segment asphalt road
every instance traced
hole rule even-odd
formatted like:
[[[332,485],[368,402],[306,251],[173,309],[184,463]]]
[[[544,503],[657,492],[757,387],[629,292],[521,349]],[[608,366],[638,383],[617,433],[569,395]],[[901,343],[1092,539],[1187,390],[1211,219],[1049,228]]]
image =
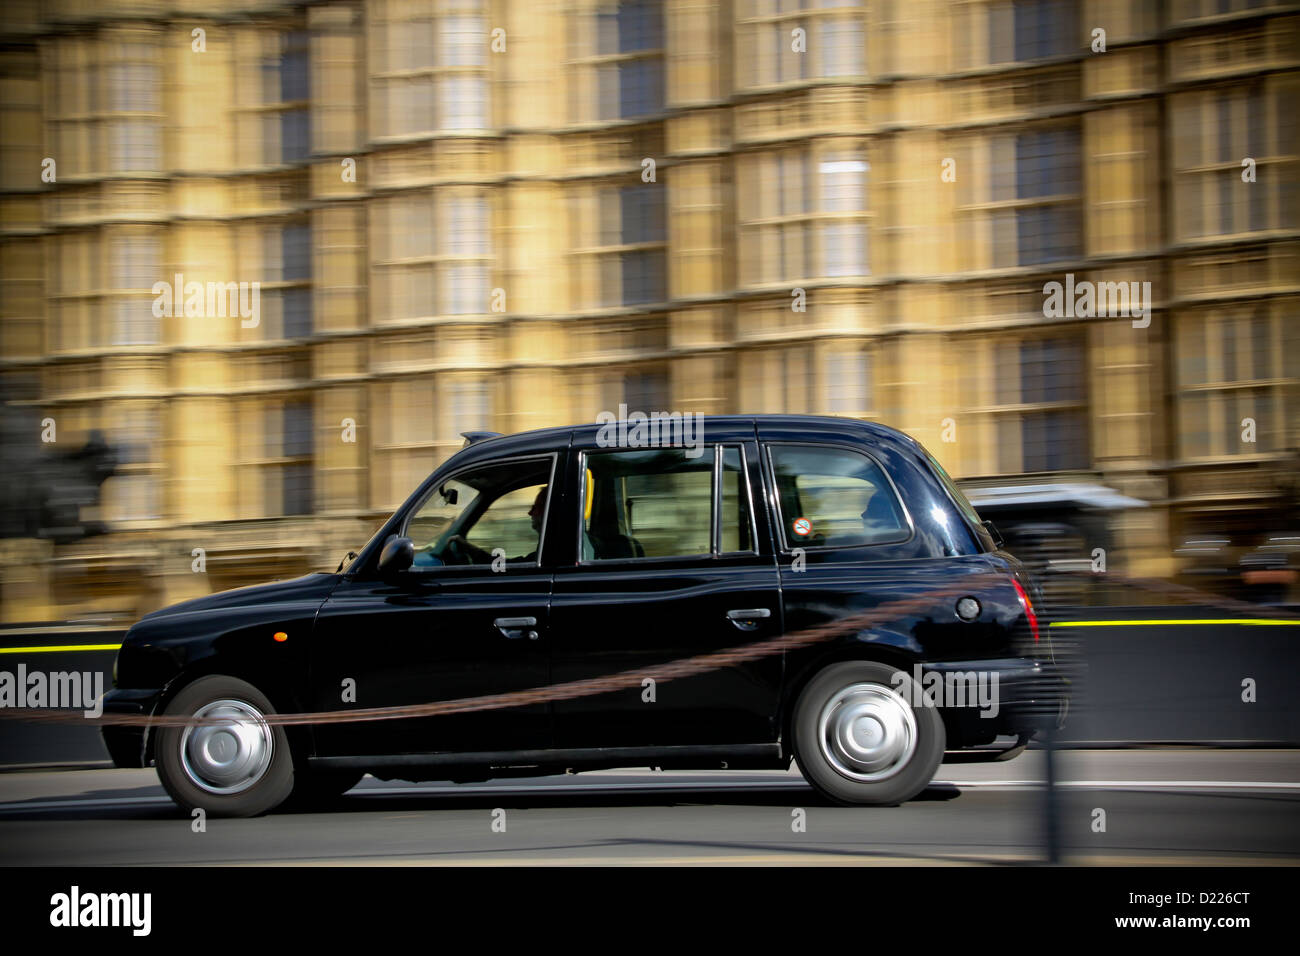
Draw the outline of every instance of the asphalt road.
[[[619,771],[463,785],[385,783],[368,777],[329,813],[281,812],[251,820],[207,820],[205,832],[194,832],[191,819],[168,800],[151,769],[0,773],[0,865],[434,864],[465,865],[504,864],[999,864],[1043,861],[1042,754],[1031,752],[1007,763],[943,765],[935,783],[917,799],[897,808],[842,808],[822,801],[793,769],[789,773]],[[1300,865],[1300,750],[1166,750],[1068,751],[1059,755],[1061,832],[1066,864]],[[1095,830],[1099,809],[1105,813],[1105,832]]]

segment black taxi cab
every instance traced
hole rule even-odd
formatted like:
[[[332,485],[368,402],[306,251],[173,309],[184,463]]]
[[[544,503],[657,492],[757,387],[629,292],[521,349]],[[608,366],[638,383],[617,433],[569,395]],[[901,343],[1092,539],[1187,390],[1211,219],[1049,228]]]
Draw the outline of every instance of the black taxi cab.
[[[1046,627],[1034,610],[1036,586],[927,450],[900,431],[862,420],[805,416],[669,416],[556,428],[505,436],[470,432],[465,447],[436,469],[341,570],[211,595],[149,614],[131,628],[119,652],[105,713],[206,719],[192,724],[105,726],[104,738],[117,766],[153,766],[178,804],[232,817],[262,813],[288,801],[320,801],[348,790],[366,773],[385,779],[462,781],[618,767],[786,769],[792,761],[825,798],[852,805],[893,805],[914,797],[928,785],[945,754],[1011,737],[1020,743],[1060,721],[1065,699]],[[824,637],[659,681],[656,668],[819,628]],[[528,691],[522,698],[435,715],[402,716],[400,708]],[[546,693],[629,672],[646,677],[599,693]],[[914,599],[899,613],[855,625],[854,619],[899,599]],[[347,720],[347,711],[399,708],[384,719]],[[320,718],[280,724],[272,714],[310,714]]]

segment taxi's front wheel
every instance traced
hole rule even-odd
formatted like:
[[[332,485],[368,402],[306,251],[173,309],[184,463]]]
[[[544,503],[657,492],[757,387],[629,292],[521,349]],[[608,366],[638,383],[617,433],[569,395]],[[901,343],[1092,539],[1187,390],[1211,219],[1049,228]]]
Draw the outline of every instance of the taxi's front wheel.
[[[839,803],[854,805],[896,805],[917,796],[931,782],[944,754],[946,735],[939,710],[926,702],[911,676],[883,663],[854,660],[828,666],[813,677],[799,695],[793,718],[794,755],[805,778],[822,794]]]
[[[267,724],[265,717],[276,712],[264,694],[247,682],[226,675],[210,675],[198,679],[180,690],[165,709],[165,715],[204,718],[204,724],[159,728],[155,749],[155,760],[160,780],[172,799],[187,811],[199,808],[214,816],[245,817],[262,814],[281,804],[291,793],[294,782],[293,759],[283,727]]]

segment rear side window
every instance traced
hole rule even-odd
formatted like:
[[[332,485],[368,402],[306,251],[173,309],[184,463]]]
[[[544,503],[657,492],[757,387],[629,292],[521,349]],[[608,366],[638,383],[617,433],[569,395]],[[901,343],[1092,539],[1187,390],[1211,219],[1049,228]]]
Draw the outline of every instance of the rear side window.
[[[902,542],[911,536],[910,524],[894,489],[881,467],[867,455],[843,448],[790,445],[769,445],[768,451],[777,489],[785,547],[847,547]]]

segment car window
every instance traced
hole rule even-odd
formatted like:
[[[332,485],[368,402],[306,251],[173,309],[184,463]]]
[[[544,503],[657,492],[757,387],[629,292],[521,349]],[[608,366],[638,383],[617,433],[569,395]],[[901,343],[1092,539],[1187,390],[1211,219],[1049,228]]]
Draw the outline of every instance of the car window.
[[[904,510],[884,472],[874,460],[864,454],[841,448],[794,445],[770,445],[769,454],[778,492],[784,541],[788,547],[836,547],[868,545],[902,541],[911,535]]]
[[[755,550],[750,517],[750,503],[741,448],[734,446],[725,446],[722,451],[720,527],[720,553],[749,552]]]
[[[706,555],[711,551],[711,527],[713,455],[708,453],[695,458],[686,457],[685,448],[647,451],[595,452],[586,455],[588,499],[584,507],[582,534],[583,559],[590,560]]]
[[[504,557],[508,563],[533,563],[537,562],[553,462],[549,459],[505,462],[472,469],[440,483],[408,519],[405,532],[415,546],[414,568],[490,564],[495,557]]]
[[[417,553],[436,542],[448,529],[456,518],[467,510],[477,498],[478,492],[472,486],[454,479],[445,482],[425,501],[408,521],[406,536],[412,539]]]
[[[940,463],[931,453],[925,452],[931,465],[939,477],[947,492],[966,518],[970,521],[973,527],[978,528],[982,525],[982,520],[965,494],[954,482]]]
[[[520,556],[536,551],[541,527],[534,527],[530,513],[539,494],[544,491],[546,485],[528,485],[514,491],[508,492],[495,499],[491,505],[465,533],[467,540],[486,552],[499,547],[509,556]]]
[[[713,553],[715,539],[720,553],[751,553],[755,551],[751,507],[740,446],[724,446],[719,450],[710,446],[700,456],[689,458],[683,448],[648,451],[596,451],[585,454],[584,505],[581,526],[582,560],[600,560],[699,556]],[[714,509],[714,471],[719,475],[719,508]]]

